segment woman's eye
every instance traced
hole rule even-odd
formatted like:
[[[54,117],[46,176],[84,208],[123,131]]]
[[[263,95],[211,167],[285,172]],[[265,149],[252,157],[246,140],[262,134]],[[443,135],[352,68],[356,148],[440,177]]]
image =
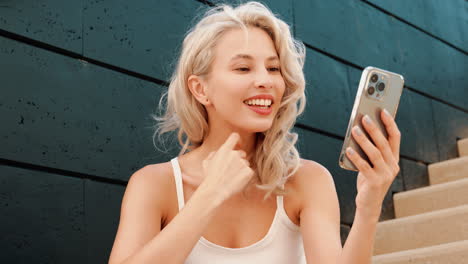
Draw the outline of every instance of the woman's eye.
[[[249,71],[249,68],[243,67],[242,68],[238,68],[235,70],[245,71],[243,72],[248,71]],[[274,71],[280,71],[280,69],[276,67],[271,67],[273,68],[269,68],[269,70]]]

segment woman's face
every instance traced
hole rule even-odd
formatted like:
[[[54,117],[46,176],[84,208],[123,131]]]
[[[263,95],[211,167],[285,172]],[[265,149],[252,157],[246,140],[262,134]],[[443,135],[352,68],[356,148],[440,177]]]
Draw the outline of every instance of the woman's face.
[[[273,41],[264,30],[249,26],[249,38],[246,43],[244,34],[241,29],[233,29],[225,32],[219,40],[214,51],[214,60],[206,82],[207,88],[207,94],[210,104],[205,105],[209,114],[210,122],[225,122],[237,129],[247,132],[263,132],[270,128],[277,112],[285,89],[285,83],[281,73],[280,62]],[[271,95],[273,104],[263,114],[257,113],[258,106],[250,106],[244,101],[256,95]]]

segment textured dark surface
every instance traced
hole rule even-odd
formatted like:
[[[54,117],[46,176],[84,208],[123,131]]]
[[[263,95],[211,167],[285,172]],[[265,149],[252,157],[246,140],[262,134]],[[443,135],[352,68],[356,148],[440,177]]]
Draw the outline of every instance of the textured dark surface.
[[[305,112],[298,118],[297,122],[308,126],[315,127],[336,135],[344,136],[346,131],[353,101],[350,94],[350,85],[348,81],[347,66],[331,58],[317,52],[311,49],[307,49],[306,61],[304,70],[306,81],[306,96],[307,100]]]
[[[452,108],[439,102],[433,101],[434,119],[436,125],[435,129],[437,137],[437,148],[439,151],[440,159],[441,161],[458,157],[457,140],[468,137],[468,114],[457,109]],[[464,99],[468,101],[468,96]]]
[[[82,31],[82,0],[76,1],[69,1],[65,4],[60,0],[43,0],[27,1],[5,0],[0,2],[0,29],[4,30],[55,46],[72,51],[76,53],[81,53],[83,40]]]
[[[400,150],[400,154],[428,163],[439,162],[436,141],[436,134],[434,130],[435,125],[432,114],[433,109],[432,108],[431,100],[423,96],[405,88],[401,97],[399,108],[397,113],[396,120],[402,134]]]
[[[429,178],[427,169],[427,165],[421,162],[417,162],[409,160],[402,159],[400,167],[401,168],[401,172],[404,176],[404,190],[411,190],[430,185],[429,184]]]
[[[163,80],[168,80],[176,64],[176,55],[180,48],[185,33],[192,24],[192,20],[204,12],[206,6],[196,1],[179,0],[171,1],[140,1],[137,5],[124,0],[114,1],[104,1],[84,0],[84,23],[83,27],[84,37],[84,55],[123,68]]]
[[[146,164],[166,161],[168,157],[156,153],[152,143],[152,121],[149,115],[155,111],[160,95],[165,88],[139,79],[114,72],[88,63],[52,53],[0,37],[0,65],[3,74],[2,87],[4,91],[0,101],[0,109],[2,113],[2,125],[1,136],[4,141],[0,150],[2,158],[105,177],[126,180],[132,172]]]
[[[465,0],[451,0],[448,4],[446,1],[432,0],[394,0],[390,1],[382,0],[367,0],[370,2],[416,26],[438,37],[467,52],[468,52],[468,2]]]
[[[83,183],[82,179],[36,171],[0,165],[0,206],[1,210],[0,239],[0,263],[87,263],[86,256],[83,252],[86,244],[86,238],[85,211],[83,199]]]
[[[461,107],[468,108],[468,80],[466,74],[468,70],[468,56],[420,31],[381,12],[361,1],[342,1],[294,0],[294,7],[296,34],[304,42],[362,67],[370,65],[400,73],[405,77],[405,84],[415,89],[450,102]]]
[[[350,227],[346,225],[341,224],[340,227],[340,237],[342,246],[344,246],[345,243],[350,231]]]
[[[84,202],[86,210],[85,222],[87,229],[87,240],[90,242],[86,244],[86,247],[88,263],[107,263],[114,240],[119,222],[121,204],[125,189],[125,187],[86,179],[84,184],[85,190],[85,197]]]
[[[0,3],[0,69],[1,75],[0,118],[2,124],[0,130],[0,196],[1,216],[0,263],[107,263],[119,221],[121,203],[126,181],[137,170],[148,164],[165,162],[177,155],[179,147],[174,136],[164,144],[157,141],[157,150],[153,145],[154,122],[151,118],[173,70],[184,35],[209,6],[194,0],[128,2],[103,0],[59,1],[55,0],[23,1],[8,0]],[[385,197],[380,220],[393,219],[393,193],[428,186],[427,164],[457,157],[456,140],[468,137],[468,58],[462,50],[467,50],[467,2],[459,0],[449,1],[369,1],[407,21],[403,22],[363,1],[269,0],[263,2],[295,29],[296,37],[308,45],[305,66],[307,106],[294,131],[299,133],[298,147],[301,157],[316,161],[326,167],[333,176],[340,204],[342,244],[346,240],[354,217],[357,173],[344,170],[338,166],[338,159],[362,69],[370,64],[405,75],[405,85],[396,119],[402,133],[400,171]],[[213,1],[235,3],[245,1]],[[80,60],[76,54],[85,55]]]
[[[292,6],[293,0],[261,0],[257,2],[259,2],[264,4],[265,5],[275,14],[281,19],[285,22],[292,27],[293,25],[293,8]],[[234,6],[240,3],[248,2],[250,0],[212,0],[208,2],[210,2],[214,4],[221,4],[226,3],[224,4],[234,5]]]

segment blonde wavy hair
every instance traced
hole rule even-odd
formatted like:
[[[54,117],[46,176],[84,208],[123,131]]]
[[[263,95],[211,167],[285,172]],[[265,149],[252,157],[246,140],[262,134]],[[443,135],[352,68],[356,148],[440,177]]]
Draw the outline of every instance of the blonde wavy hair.
[[[257,27],[267,32],[273,41],[280,60],[281,71],[286,87],[278,112],[274,119],[271,128],[264,132],[257,132],[256,148],[251,162],[258,184],[254,184],[258,188],[267,191],[264,200],[272,194],[281,195],[288,193],[283,187],[286,182],[298,169],[300,165],[300,156],[295,146],[299,134],[290,132],[297,118],[304,110],[306,101],[305,92],[305,81],[303,70],[305,55],[305,47],[303,43],[294,39],[291,34],[289,25],[277,17],[271,10],[261,3],[252,1],[233,7],[226,4],[220,4],[211,8],[206,11],[199,22],[186,33],[183,43],[181,53],[167,91],[162,96],[159,102],[159,110],[165,110],[164,116],[160,117],[152,114],[152,118],[158,122],[153,137],[153,144],[156,134],[161,142],[161,134],[173,131],[177,131],[178,142],[182,148],[179,155],[183,154],[188,150],[193,150],[201,145],[209,129],[207,112],[204,106],[196,100],[188,88],[187,79],[192,74],[205,77],[210,71],[210,66],[214,59],[214,48],[217,42],[227,30],[241,28],[247,34],[247,27]],[[167,106],[162,105],[163,100],[167,95]]]

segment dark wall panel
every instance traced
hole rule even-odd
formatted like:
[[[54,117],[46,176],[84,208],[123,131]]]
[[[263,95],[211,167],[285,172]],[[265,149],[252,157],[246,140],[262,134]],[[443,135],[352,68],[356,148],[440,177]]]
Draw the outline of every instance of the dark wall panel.
[[[351,111],[352,105],[354,98],[351,98],[347,70],[348,66],[344,64],[311,49],[307,49],[306,60],[304,70],[306,81],[306,98],[307,100],[305,112],[298,118],[298,122],[338,135],[345,136],[347,125]]]
[[[43,169],[63,169],[63,174],[0,165],[0,203],[1,209],[0,230],[1,263],[33,262],[56,263],[107,263],[119,223],[121,203],[125,188],[124,184],[112,184],[108,179],[126,181],[137,170],[148,164],[166,162],[178,154],[179,146],[173,132],[165,144],[156,140],[157,150],[153,145],[154,122],[151,118],[166,87],[144,80],[140,74],[169,82],[186,32],[210,6],[202,1],[192,0],[127,2],[123,1],[84,0],[64,3],[56,0],[4,1],[0,6],[0,70],[2,74],[0,157],[8,164],[18,162],[17,166],[39,165]],[[411,23],[467,51],[466,14],[467,3],[460,0],[441,3],[434,1],[370,1],[261,0],[295,29],[296,37],[308,45],[305,68],[307,107],[293,131],[299,134],[298,148],[302,158],[313,160],[325,166],[333,176],[340,204],[341,218],[341,239],[343,244],[354,219],[357,173],[339,168],[338,159],[362,69],[368,64],[404,74],[406,81],[396,120],[402,133],[400,171],[385,197],[380,221],[394,218],[393,193],[428,186],[427,164],[456,157],[456,139],[468,137],[468,78],[468,58],[466,54],[413,27]],[[25,40],[14,41],[8,31],[83,55],[100,65],[72,58],[64,51],[62,56],[44,49],[44,45]],[[372,6],[377,5],[409,22],[402,22]],[[209,3],[227,2],[236,5],[247,0],[213,0]]]
[[[440,154],[440,160],[452,159],[458,157],[457,139],[468,138],[468,114],[459,110],[436,101],[433,101],[434,116],[435,124],[435,131],[437,138],[437,148]]]
[[[435,126],[432,114],[433,109],[432,108],[431,100],[426,97],[422,96],[407,89],[404,89],[401,98],[399,108],[397,112],[396,121],[399,127],[401,134],[400,153],[408,157],[430,163],[439,161],[439,159],[436,142],[436,135],[434,129]]]
[[[361,1],[344,1],[294,0],[295,25],[297,36],[305,42],[311,45],[362,67],[369,65],[379,67],[402,74],[405,78],[406,85],[464,108],[468,110],[468,88],[468,78],[466,74],[468,70],[468,56],[445,44],[381,12]]]
[[[126,187],[85,179],[85,202],[86,214],[85,219],[87,235],[87,263],[107,263],[110,256],[111,251],[116,234],[120,218],[120,212],[123,195]]]
[[[100,1],[84,0],[85,4],[84,11],[84,55],[113,65],[163,80],[168,80],[174,68],[176,53],[181,46],[184,35],[195,16],[200,15],[205,11],[206,6],[196,1],[179,0],[173,1],[144,1],[134,4],[124,0],[114,1]]]
[[[345,243],[350,231],[350,227],[346,225],[341,224],[340,227],[340,233],[341,243],[342,247],[343,247]]]
[[[293,11],[292,4],[293,0],[260,0],[256,2],[259,2],[265,5],[269,8],[270,8],[273,13],[279,15],[279,18],[286,22],[286,23],[292,27],[293,27]],[[214,4],[220,4],[225,3],[231,5],[237,6],[240,3],[244,3],[250,1],[248,0],[211,0],[210,2]],[[291,27],[291,33],[293,33],[293,29]]]
[[[0,29],[24,36],[36,40],[81,54],[82,52],[82,0],[74,1],[69,1],[65,4],[60,0],[47,0],[21,1],[7,0],[0,3]]]
[[[468,53],[468,2],[465,0],[452,0],[448,1],[432,0],[394,0],[390,1],[380,0],[367,0],[370,2],[422,29],[450,43]]]
[[[84,11],[84,52],[85,56],[140,73],[168,81],[175,66],[175,60],[181,45],[184,35],[189,28],[209,7],[197,1],[163,1],[159,2],[149,1],[143,2],[139,5],[131,5],[124,1],[100,1],[84,0],[85,4]],[[267,1],[267,5],[276,13],[280,14],[292,26],[292,0],[287,1]]]
[[[409,160],[402,159],[400,169],[404,179],[404,190],[411,190],[416,189],[422,187],[429,186],[429,179],[427,169],[427,165],[421,162],[417,162]]]
[[[84,220],[85,211],[83,200],[83,183],[81,179],[48,173],[5,166],[0,166],[0,205],[1,209],[0,226],[0,263],[88,263],[83,253],[86,248],[86,228]]]
[[[151,137],[153,132],[150,116],[154,111],[164,88],[153,84],[90,64],[52,53],[0,37],[0,69],[3,73],[2,86],[4,90],[0,102],[3,124],[0,137],[4,140],[0,152],[2,158],[116,179],[128,179],[133,172],[146,164],[163,161],[167,159],[156,153]]]

